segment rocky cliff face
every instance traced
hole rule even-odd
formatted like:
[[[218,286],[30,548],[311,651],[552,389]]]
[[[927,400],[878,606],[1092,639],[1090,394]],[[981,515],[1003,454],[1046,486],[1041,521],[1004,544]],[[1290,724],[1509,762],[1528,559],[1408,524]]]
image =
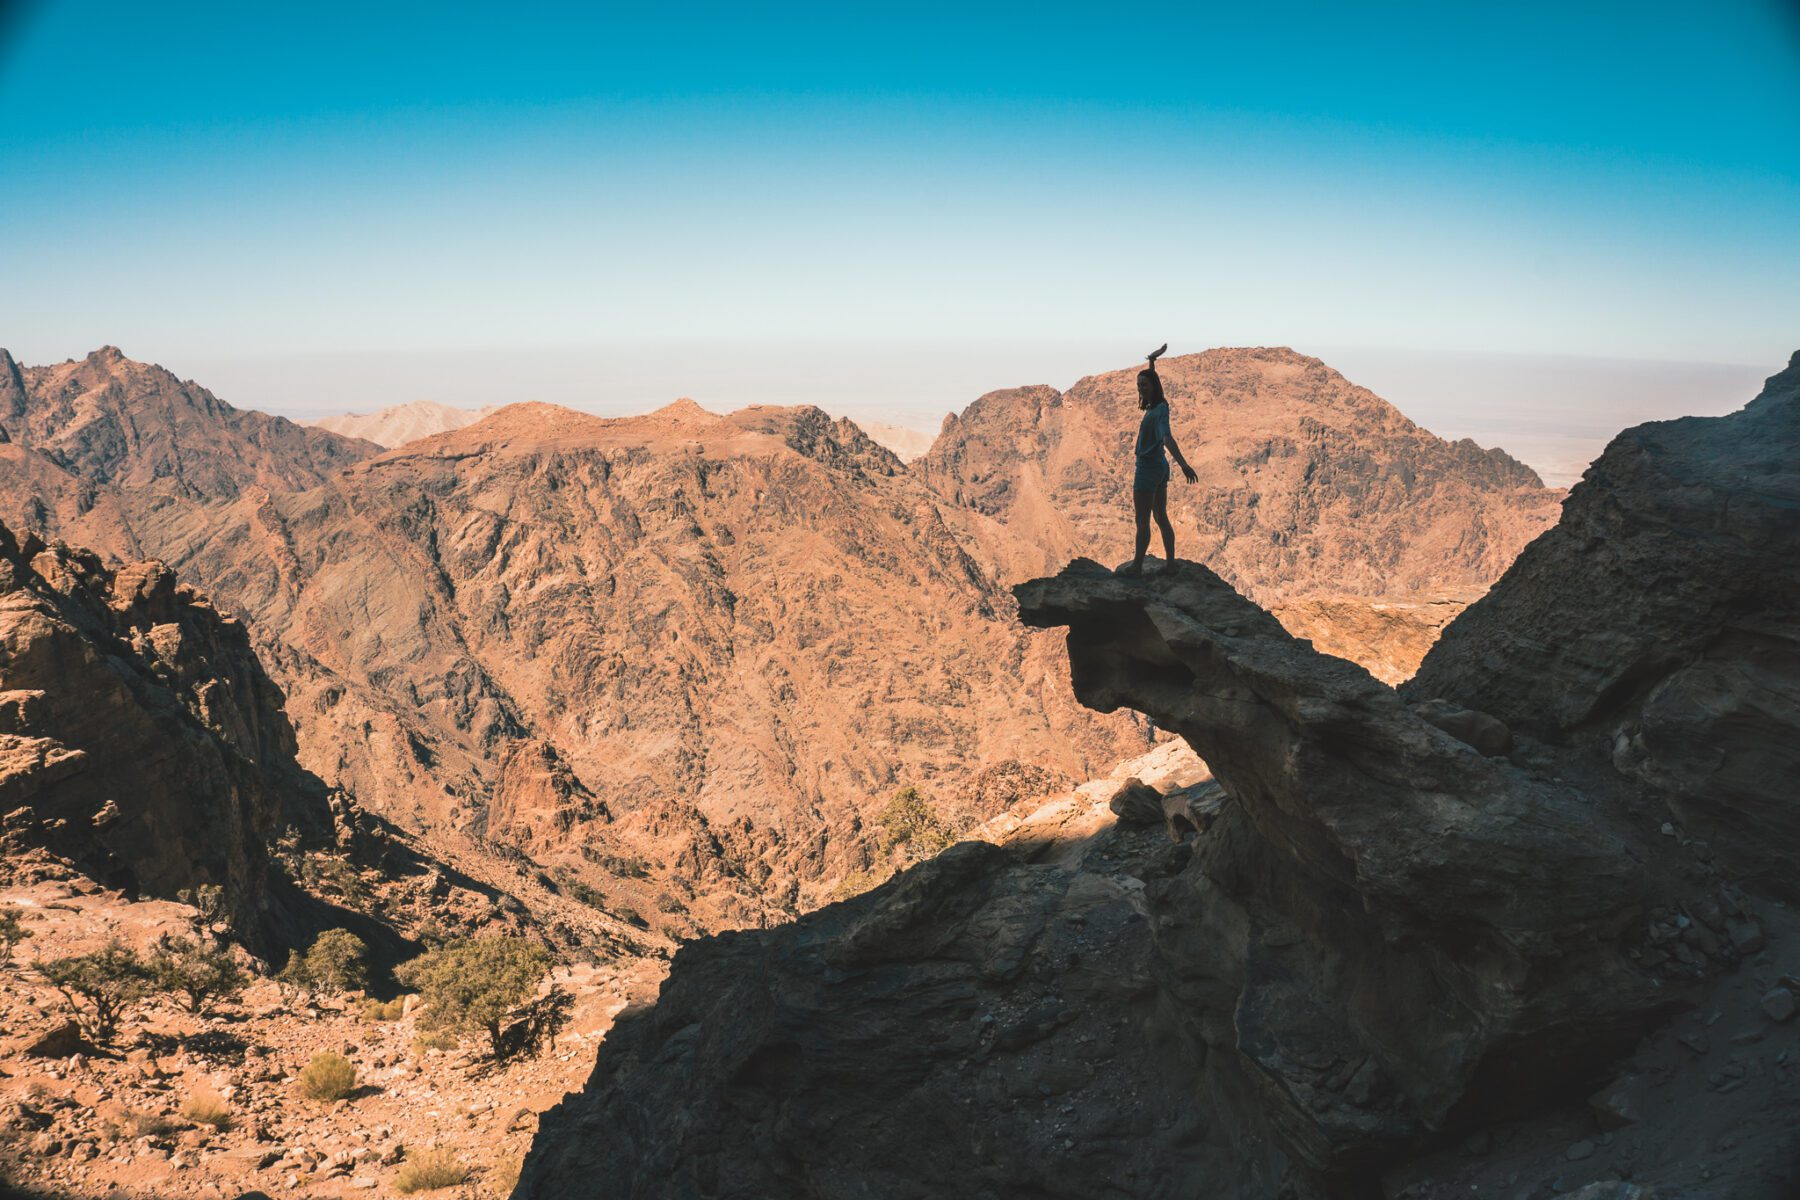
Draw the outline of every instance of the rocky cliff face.
[[[1800,689],[1800,360],[1799,356],[1744,410],[1728,417],[1683,419],[1640,426],[1620,434],[1572,493],[1560,525],[1525,552],[1500,586],[1453,625],[1407,692],[1479,707],[1548,741],[1605,755],[1619,773],[1670,799],[1674,817],[1741,871],[1794,900],[1800,896],[1789,852],[1800,836],[1800,809],[1775,781],[1800,777]]]
[[[16,537],[0,526],[0,807],[11,844],[51,848],[109,886],[166,898],[202,885],[219,885],[237,922],[253,940],[278,916],[271,912],[268,846],[286,825],[330,824],[323,789],[294,766],[295,743],[278,690],[260,668],[242,624],[223,616],[159,562],[109,569],[90,553]]]
[[[1175,478],[1169,492],[1179,556],[1209,563],[1230,583],[1263,604],[1314,594],[1358,595],[1480,590],[1499,576],[1527,542],[1555,521],[1561,492],[1544,488],[1535,473],[1503,452],[1437,438],[1317,360],[1283,349],[1221,349],[1163,360],[1159,368],[1171,405],[1174,433],[1201,478],[1196,486]],[[1130,461],[1139,418],[1134,368],[1085,378],[1063,394],[1043,386],[990,393],[950,420],[918,468],[934,490],[973,511],[968,534],[1001,576],[1013,581],[1049,571],[1077,555],[1114,563],[1130,555]]]
[[[1350,663],[1317,653],[1201,566],[1125,581],[1088,562],[1017,589],[1025,622],[1066,628],[1076,694],[1102,712],[1129,706],[1180,733],[1209,762],[1228,800],[1194,821],[1205,830],[1176,845],[1158,827],[1054,821],[1008,848],[963,845],[868,895],[787,926],[684,947],[658,1003],[621,1019],[584,1094],[547,1116],[517,1194],[668,1196],[1409,1196],[1548,1194],[1785,1197],[1800,1183],[1791,981],[1796,965],[1792,914],[1769,901],[1785,886],[1760,868],[1797,852],[1781,748],[1800,743],[1795,691],[1793,595],[1769,583],[1800,558],[1800,495],[1787,468],[1800,421],[1789,372],[1745,412],[1710,423],[1633,431],[1614,444],[1573,498],[1563,526],[1458,624],[1402,696]],[[1642,644],[1684,649],[1621,704],[1613,652]],[[1680,600],[1593,604],[1586,565],[1596,553],[1621,597],[1678,588]],[[1696,802],[1694,748],[1713,739],[1755,751],[1741,767],[1715,759]],[[1761,853],[1707,835],[1753,821]],[[1571,628],[1563,658],[1511,659],[1512,647],[1557,646]],[[1567,670],[1579,719],[1565,719],[1553,670]],[[1729,1013],[1730,1057],[1704,1030]],[[1611,707],[1579,699],[1585,680]]]

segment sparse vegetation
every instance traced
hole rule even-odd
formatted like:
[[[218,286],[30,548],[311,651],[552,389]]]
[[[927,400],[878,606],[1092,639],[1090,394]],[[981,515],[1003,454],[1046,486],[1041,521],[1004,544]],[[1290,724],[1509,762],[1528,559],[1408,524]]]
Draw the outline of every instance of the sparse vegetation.
[[[454,1152],[448,1148],[439,1147],[423,1151],[416,1155],[409,1155],[394,1177],[394,1190],[407,1195],[461,1185],[469,1179],[470,1171],[459,1162]]]
[[[164,1114],[137,1111],[128,1109],[117,1119],[109,1119],[102,1125],[102,1136],[109,1141],[133,1140],[142,1137],[164,1137],[176,1133],[179,1124]]]
[[[485,1183],[492,1194],[502,1197],[510,1196],[517,1187],[522,1170],[523,1156],[513,1156],[499,1161],[487,1172]]]
[[[299,879],[309,890],[334,895],[353,907],[362,908],[367,904],[370,894],[359,870],[345,857],[321,852],[313,852],[305,855],[300,862]]]
[[[221,1132],[229,1131],[234,1123],[234,1117],[229,1107],[221,1097],[209,1092],[196,1092],[188,1097],[180,1109],[180,1115],[186,1120],[198,1125],[208,1125]]]
[[[600,891],[576,876],[566,868],[557,868],[554,876],[556,884],[573,899],[581,903],[602,911],[606,910],[606,899]]]
[[[83,1037],[95,1045],[110,1045],[127,1010],[150,991],[152,980],[148,966],[138,953],[115,938],[96,952],[39,962],[37,970],[63,996]]]
[[[215,884],[205,884],[193,889],[182,889],[177,894],[178,900],[197,909],[194,922],[197,933],[204,933],[214,924],[227,919],[223,887]]]
[[[422,1053],[431,1050],[454,1050],[460,1043],[455,1033],[448,1030],[432,1030],[423,1032],[415,1036],[413,1044],[415,1050]]]
[[[364,988],[367,984],[367,948],[360,938],[344,929],[334,929],[321,934],[304,954],[291,950],[288,962],[277,976],[278,982],[309,992],[330,994],[346,990]]]
[[[873,889],[904,868],[931,857],[955,843],[957,836],[956,826],[941,817],[929,797],[914,786],[909,785],[899,789],[884,807],[876,819],[882,830],[876,863],[853,870],[845,875],[831,893],[831,901],[842,901]]]
[[[14,949],[22,942],[32,936],[32,932],[24,926],[20,912],[15,906],[8,906],[0,910],[0,969],[10,965]]]
[[[248,976],[227,946],[203,944],[189,938],[173,938],[165,936],[157,945],[148,963],[151,978],[158,989],[183,998],[185,1007],[190,1013],[201,1014],[218,1001],[233,1000],[240,996],[248,981]]]
[[[299,1080],[302,1093],[310,1099],[329,1102],[347,1098],[355,1092],[357,1085],[357,1073],[353,1064],[343,1056],[332,1052],[322,1052],[314,1055],[300,1074]]]
[[[497,1060],[537,1053],[567,1022],[572,999],[562,988],[552,987],[544,996],[533,998],[552,964],[550,953],[537,943],[518,938],[490,937],[455,942],[403,965],[397,973],[403,983],[418,989],[425,1006],[420,1022],[422,1029],[447,1031],[458,1035],[487,1034],[491,1056]]]
[[[956,836],[954,829],[939,816],[929,798],[915,787],[909,785],[898,790],[883,809],[878,819],[884,830],[882,851],[903,866],[932,856],[954,843]]]
[[[403,998],[396,998],[386,1002],[371,998],[363,1001],[358,1007],[359,1014],[363,1020],[373,1022],[390,1022],[400,1020],[404,1014],[405,1005]]]

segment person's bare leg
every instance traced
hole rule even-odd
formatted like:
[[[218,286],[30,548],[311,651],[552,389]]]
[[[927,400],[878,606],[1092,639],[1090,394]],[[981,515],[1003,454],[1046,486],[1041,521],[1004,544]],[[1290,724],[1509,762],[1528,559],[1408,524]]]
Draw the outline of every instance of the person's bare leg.
[[[1175,560],[1174,543],[1174,531],[1167,512],[1167,484],[1158,487],[1154,493],[1153,508],[1154,516],[1160,531],[1167,562],[1171,565]],[[1147,544],[1147,536],[1142,540]]]
[[[1143,563],[1150,542],[1150,525],[1151,511],[1154,493],[1134,489],[1133,494],[1136,529],[1134,558],[1131,568],[1132,573],[1141,572]]]

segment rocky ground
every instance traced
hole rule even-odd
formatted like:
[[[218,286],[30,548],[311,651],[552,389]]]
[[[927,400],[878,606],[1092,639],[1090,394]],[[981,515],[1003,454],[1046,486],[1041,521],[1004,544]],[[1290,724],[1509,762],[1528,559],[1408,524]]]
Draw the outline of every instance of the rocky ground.
[[[394,1196],[396,1178],[411,1153],[448,1146],[472,1174],[468,1183],[436,1194],[467,1197],[506,1196],[540,1113],[586,1076],[598,1043],[626,1001],[652,991],[662,970],[656,959],[630,958],[561,966],[554,978],[577,997],[571,1022],[547,1054],[494,1070],[483,1065],[469,1048],[430,1048],[421,1043],[416,1011],[390,1022],[363,1019],[354,993],[310,1001],[264,978],[209,1016],[192,1016],[167,999],[144,1003],[125,1023],[114,1051],[56,1043],[68,1011],[60,995],[37,978],[30,965],[38,957],[87,952],[113,936],[144,950],[161,934],[191,935],[197,913],[183,904],[128,899],[79,877],[0,888],[0,907],[20,912],[31,935],[16,952],[0,997],[0,1182],[24,1194],[98,1200],[235,1197],[255,1192],[297,1197]],[[314,1053],[343,1053],[357,1068],[361,1086],[348,1100],[328,1104],[304,1098],[295,1079]],[[223,1130],[182,1115],[194,1097],[217,1097],[230,1117]]]

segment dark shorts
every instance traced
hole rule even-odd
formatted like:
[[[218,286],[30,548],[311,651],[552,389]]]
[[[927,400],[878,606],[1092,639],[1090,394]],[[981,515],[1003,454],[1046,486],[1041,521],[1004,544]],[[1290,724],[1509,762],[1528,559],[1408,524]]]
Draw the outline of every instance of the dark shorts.
[[[1136,466],[1133,486],[1134,492],[1150,492],[1167,485],[1170,480],[1170,468],[1167,459],[1159,456],[1151,459],[1139,459]]]

